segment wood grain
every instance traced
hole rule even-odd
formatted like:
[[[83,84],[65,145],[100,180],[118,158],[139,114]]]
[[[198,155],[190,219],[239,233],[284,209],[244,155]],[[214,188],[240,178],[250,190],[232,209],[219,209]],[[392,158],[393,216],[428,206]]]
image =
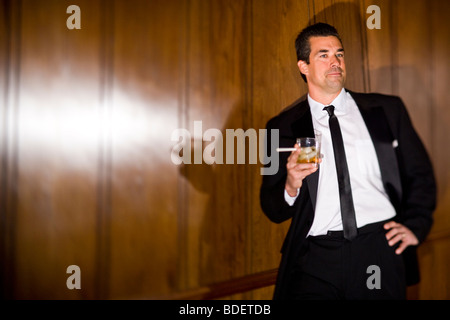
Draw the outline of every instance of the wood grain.
[[[263,129],[268,120],[308,92],[296,65],[294,41],[299,31],[313,22],[324,21],[335,25],[342,36],[346,53],[349,89],[400,95],[405,102],[414,124],[431,155],[438,183],[438,205],[431,234],[419,251],[422,282],[408,291],[409,299],[449,299],[450,283],[447,273],[450,226],[450,177],[447,142],[449,134],[448,85],[449,28],[446,22],[450,9],[447,1],[329,0],[234,0],[76,1],[81,10],[81,30],[68,30],[66,25],[68,1],[2,1],[0,8],[0,151],[0,219],[0,248],[2,297],[17,299],[167,299],[188,297],[196,299],[271,299],[280,256],[279,251],[289,223],[274,225],[264,215],[259,206],[260,163],[230,164],[201,164],[176,165],[171,160],[172,132],[180,127],[188,130],[200,152],[211,143],[202,140],[205,130],[216,129],[226,138],[226,129]],[[66,268],[73,263],[81,268],[82,290],[68,290]],[[366,7],[373,4],[381,8],[381,29],[368,30]],[[201,121],[202,132],[194,132],[194,121]],[[196,148],[183,152],[195,154]]]

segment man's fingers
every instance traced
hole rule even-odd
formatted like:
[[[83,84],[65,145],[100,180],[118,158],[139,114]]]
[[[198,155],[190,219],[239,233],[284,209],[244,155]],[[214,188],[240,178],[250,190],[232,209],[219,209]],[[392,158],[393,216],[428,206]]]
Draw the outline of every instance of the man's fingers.
[[[317,166],[313,163],[300,163],[295,166],[294,169],[295,170],[300,173],[307,175],[317,170]]]
[[[311,174],[317,170],[317,167],[314,166],[314,164],[296,164],[291,167],[288,167],[289,173],[289,174],[297,179],[301,179],[302,180],[307,176]]]
[[[408,244],[406,242],[402,241],[399,246],[395,251],[396,254],[398,255],[402,253],[408,246]]]
[[[408,246],[413,245],[418,245],[418,239],[410,229],[403,225],[394,221],[392,221],[385,224],[384,227],[385,229],[390,230],[386,234],[386,238],[390,247],[398,244],[398,247],[395,252],[397,254],[401,254]]]
[[[290,157],[293,157],[297,162],[297,159],[301,151],[301,147],[297,144],[295,144],[294,147],[297,150],[292,151],[290,155]]]
[[[299,155],[300,153],[300,148],[297,143],[296,145],[295,143],[294,147],[296,150],[291,152],[291,153],[287,160],[289,164],[290,163],[296,163]]]
[[[301,187],[303,179],[307,176],[315,172],[319,167],[314,163],[298,163],[297,160],[300,154],[300,148],[297,143],[293,146],[297,149],[294,151],[292,151],[287,160],[286,168],[288,175],[286,183],[290,189],[297,189]]]
[[[390,246],[392,246],[399,242],[400,241],[402,241],[404,239],[405,235],[404,233],[398,233],[396,234],[394,235],[396,236],[391,237],[388,242]]]
[[[384,227],[386,230],[390,230],[386,233],[386,239],[389,240],[395,236],[397,234],[402,231],[401,229],[402,225],[394,221],[390,221],[384,225]]]
[[[397,223],[394,221],[389,221],[391,222],[386,222],[388,223],[384,224],[384,227],[386,230],[394,228],[396,225],[397,227]]]
[[[386,238],[388,241],[392,239],[395,235],[399,233],[399,230],[395,228],[393,228],[389,230],[386,234]]]

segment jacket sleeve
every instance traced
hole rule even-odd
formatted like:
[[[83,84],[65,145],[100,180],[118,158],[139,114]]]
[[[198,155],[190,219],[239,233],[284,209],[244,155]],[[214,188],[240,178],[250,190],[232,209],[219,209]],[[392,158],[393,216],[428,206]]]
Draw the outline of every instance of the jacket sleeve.
[[[409,228],[416,236],[420,243],[424,241],[430,230],[433,222],[432,216],[436,206],[436,185],[433,167],[426,149],[423,143],[414,128],[405,106],[400,98],[397,98],[395,105],[397,113],[397,133],[398,144],[397,153],[403,193],[399,221]]]
[[[295,205],[291,206],[285,201],[284,195],[285,185],[287,174],[286,165],[289,152],[284,152],[282,153],[277,153],[276,157],[278,157],[278,169],[276,173],[271,175],[263,175],[260,191],[260,201],[261,207],[264,213],[272,222],[279,223],[283,222],[292,217],[295,211]],[[278,119],[275,117],[268,122],[266,126],[267,132],[265,144],[265,147],[268,153],[270,153],[272,141],[270,133],[272,129],[279,129],[277,125]],[[264,166],[269,166],[272,164],[267,164]],[[270,158],[273,155],[268,154]]]

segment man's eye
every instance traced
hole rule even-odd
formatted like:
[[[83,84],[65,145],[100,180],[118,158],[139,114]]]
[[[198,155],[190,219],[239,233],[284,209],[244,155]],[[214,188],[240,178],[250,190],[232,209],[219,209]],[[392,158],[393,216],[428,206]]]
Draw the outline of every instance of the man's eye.
[[[327,56],[328,55],[324,54],[319,57],[323,58],[326,58]]]
[[[337,57],[341,57],[341,58],[345,55],[343,54],[337,54]]]

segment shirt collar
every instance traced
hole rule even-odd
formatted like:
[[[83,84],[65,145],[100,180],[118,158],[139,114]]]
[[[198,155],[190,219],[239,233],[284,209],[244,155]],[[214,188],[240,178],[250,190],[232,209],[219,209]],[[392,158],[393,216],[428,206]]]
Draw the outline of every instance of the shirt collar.
[[[329,105],[333,105],[335,108],[335,114],[337,115],[341,115],[347,113],[348,109],[346,101],[346,96],[347,98],[346,92],[344,88],[343,87],[341,91],[339,94]],[[317,119],[327,116],[328,118],[328,114],[323,108],[328,105],[324,105],[316,101],[310,97],[309,92],[307,96],[308,101],[311,111],[312,116]]]

